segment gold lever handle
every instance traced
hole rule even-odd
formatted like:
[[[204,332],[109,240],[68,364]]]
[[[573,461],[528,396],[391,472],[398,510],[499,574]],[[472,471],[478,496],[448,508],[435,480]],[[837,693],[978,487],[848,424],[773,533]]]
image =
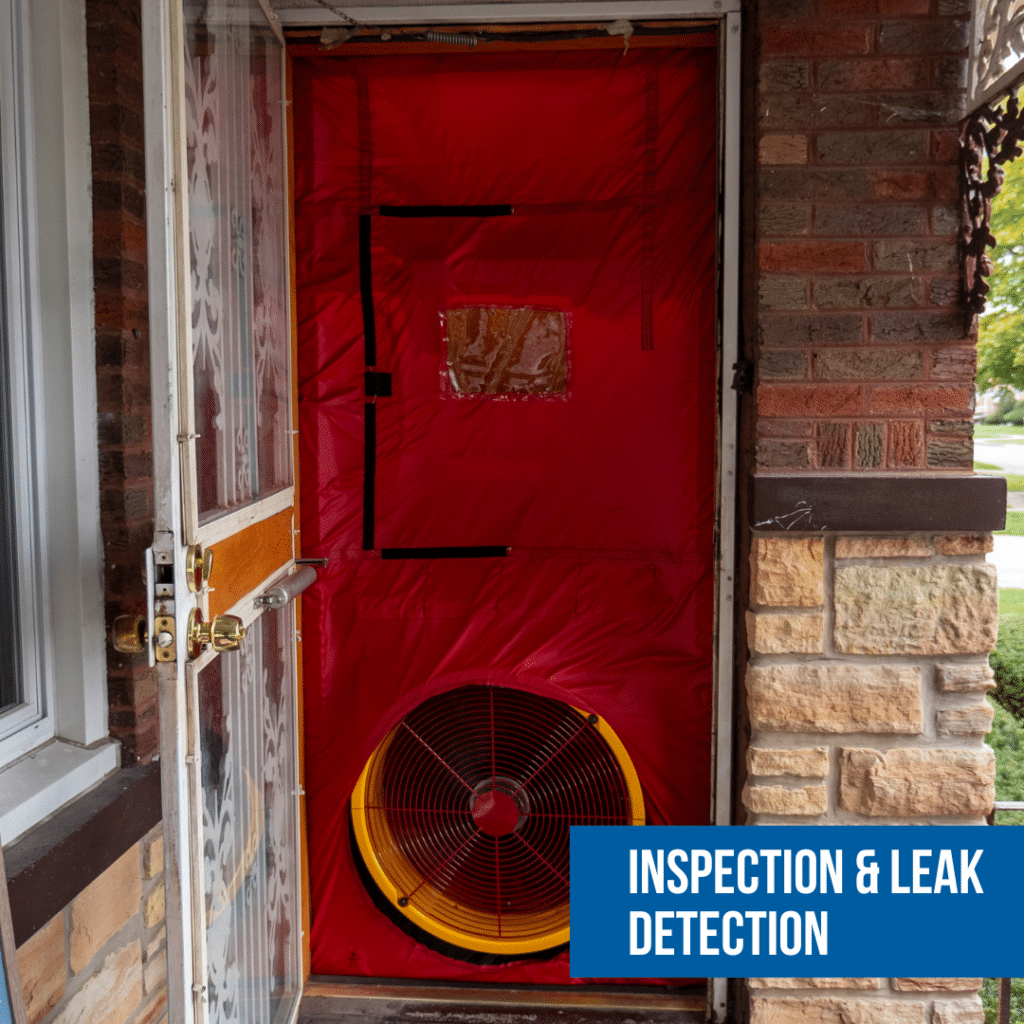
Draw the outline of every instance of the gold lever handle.
[[[146,618],[140,615],[121,615],[116,618],[113,627],[112,644],[118,652],[126,654],[139,654],[146,650],[148,639],[148,628]]]
[[[219,652],[238,649],[247,632],[239,617],[231,615],[219,615],[204,623],[200,609],[193,609],[189,618],[187,636],[188,657],[192,659],[198,657],[204,646],[209,645]]]

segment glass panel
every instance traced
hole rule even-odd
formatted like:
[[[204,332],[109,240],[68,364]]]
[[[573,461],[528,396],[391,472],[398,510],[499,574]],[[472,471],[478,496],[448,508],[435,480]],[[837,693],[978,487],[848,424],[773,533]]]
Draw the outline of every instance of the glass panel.
[[[198,674],[203,781],[203,826],[208,966],[207,991],[210,1024],[276,1024],[287,1019],[300,990],[300,873],[297,859],[296,780],[293,739],[295,729],[292,609],[264,613],[252,626],[239,652],[219,656]]]
[[[189,187],[190,256],[193,294],[192,317],[197,489],[200,522],[249,503],[291,483],[289,416],[289,336],[286,309],[287,265],[281,50],[258,3],[239,0],[186,3],[186,126]]]
[[[6,281],[3,269],[6,264],[3,211],[0,206],[0,715],[22,704],[24,700],[21,659],[18,641],[19,626],[18,619],[16,570],[18,565],[15,540],[15,487],[13,461],[16,445],[12,430],[10,364],[9,337]]]

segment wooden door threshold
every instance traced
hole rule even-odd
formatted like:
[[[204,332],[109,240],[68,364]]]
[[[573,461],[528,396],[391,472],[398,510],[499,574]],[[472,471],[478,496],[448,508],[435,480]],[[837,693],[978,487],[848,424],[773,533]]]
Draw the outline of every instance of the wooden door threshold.
[[[349,1021],[353,1024],[599,1024],[704,1024],[707,999],[703,986],[669,989],[634,986],[542,986],[502,987],[491,985],[374,980],[311,976],[306,983],[297,1024],[324,1024]]]

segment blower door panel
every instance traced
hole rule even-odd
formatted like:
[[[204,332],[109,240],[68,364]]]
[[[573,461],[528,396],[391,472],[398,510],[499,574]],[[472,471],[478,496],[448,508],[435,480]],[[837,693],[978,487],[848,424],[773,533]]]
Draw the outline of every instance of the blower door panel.
[[[704,35],[689,47],[368,57],[298,56],[293,60],[303,555],[331,560],[317,585],[304,595],[303,621],[313,969],[316,973],[565,984],[568,955],[479,967],[451,959],[404,934],[374,906],[349,849],[349,798],[371,754],[404,717],[433,696],[480,685],[526,691],[602,716],[620,740],[637,770],[650,823],[707,823],[710,785],[716,358],[715,348],[716,68],[713,40]]]

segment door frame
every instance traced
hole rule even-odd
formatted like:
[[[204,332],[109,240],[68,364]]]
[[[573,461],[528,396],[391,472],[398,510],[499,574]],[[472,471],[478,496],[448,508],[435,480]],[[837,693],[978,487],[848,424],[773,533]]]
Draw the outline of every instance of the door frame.
[[[737,514],[736,507],[738,440],[738,392],[731,387],[730,370],[739,359],[740,251],[741,53],[742,41],[741,0],[563,0],[559,2],[476,4],[456,1],[418,6],[345,6],[344,11],[351,21],[375,26],[485,24],[696,19],[719,21],[719,151],[720,155],[718,237],[720,264],[717,325],[719,359],[716,548],[716,583],[713,760],[709,820],[716,825],[730,825],[733,819],[734,745],[734,705]],[[283,28],[351,24],[324,6],[279,11]],[[727,1012],[727,978],[709,978],[708,1017],[716,1024],[724,1024]]]

